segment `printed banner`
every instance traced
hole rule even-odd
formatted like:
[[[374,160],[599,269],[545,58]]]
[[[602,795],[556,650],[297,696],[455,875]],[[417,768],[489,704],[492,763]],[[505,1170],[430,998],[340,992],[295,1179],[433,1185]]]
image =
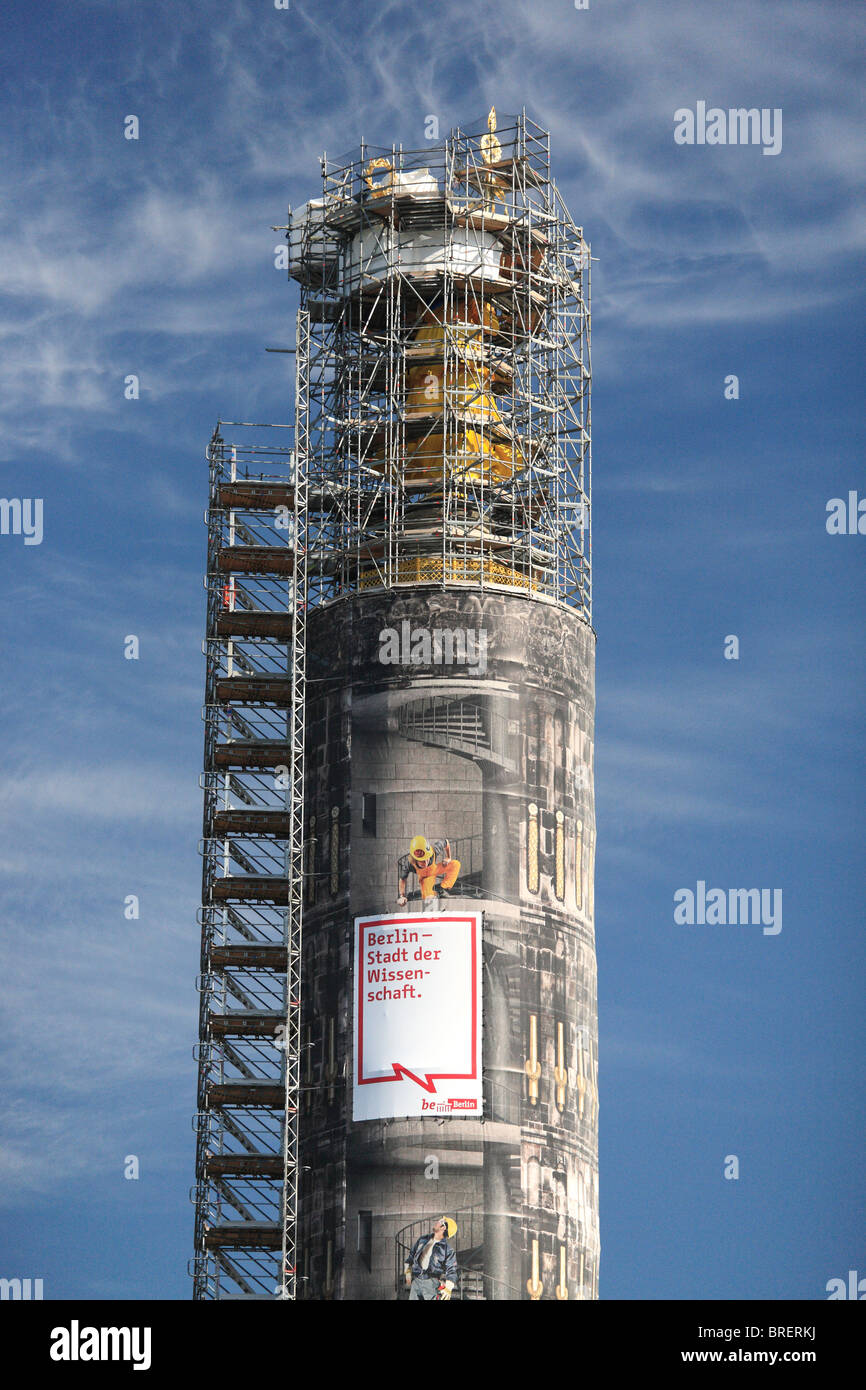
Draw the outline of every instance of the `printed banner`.
[[[482,912],[454,912],[359,917],[355,922],[355,1057],[353,1113],[354,1120],[418,1116],[482,1114],[481,1011],[481,966]]]

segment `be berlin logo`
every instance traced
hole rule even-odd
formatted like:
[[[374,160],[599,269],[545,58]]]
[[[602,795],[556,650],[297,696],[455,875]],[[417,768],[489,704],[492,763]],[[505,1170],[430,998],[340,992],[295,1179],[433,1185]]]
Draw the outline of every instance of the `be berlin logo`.
[[[708,109],[706,101],[697,101],[695,112],[688,108],[680,108],[674,112],[674,141],[680,145],[734,145],[761,144],[765,156],[778,155],[782,149],[782,108],[734,108],[727,110],[714,107]]]
[[[782,929],[782,889],[739,888],[726,890],[719,888],[707,889],[705,881],[697,881],[696,892],[688,888],[680,888],[674,892],[674,922],[678,924],[695,925],[762,925],[764,935],[778,935]]]

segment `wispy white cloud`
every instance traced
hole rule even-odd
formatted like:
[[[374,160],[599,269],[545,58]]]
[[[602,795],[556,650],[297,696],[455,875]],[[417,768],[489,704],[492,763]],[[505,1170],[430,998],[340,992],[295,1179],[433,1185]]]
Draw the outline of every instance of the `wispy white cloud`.
[[[143,63],[141,46],[132,44],[129,88],[146,78],[151,93],[167,101],[192,60],[209,67],[211,81],[194,89],[186,121],[165,151],[166,126],[150,102],[140,143],[122,141],[120,108],[110,118],[93,104],[86,73],[78,74],[61,111],[53,108],[38,162],[6,165],[7,218],[0,228],[0,288],[12,305],[0,323],[9,345],[0,374],[8,426],[35,412],[119,412],[117,336],[160,332],[159,362],[144,349],[151,400],[173,391],[199,391],[214,368],[173,341],[250,332],[276,335],[289,318],[289,291],[267,264],[284,204],[315,192],[317,154],[352,147],[362,135],[424,146],[424,116],[435,113],[443,130],[495,102],[505,111],[523,107],[551,129],[559,181],[600,256],[596,279],[596,318],[621,345],[625,330],[774,322],[825,307],[847,291],[842,269],[866,248],[866,220],[860,176],[864,154],[858,74],[839,59],[862,30],[851,9],[794,3],[772,13],[740,0],[716,9],[670,0],[661,25],[656,8],[631,0],[579,12],[565,2],[529,8],[515,0],[466,6],[450,0],[430,9],[382,3],[345,23],[349,10],[296,3],[287,13],[235,1],[202,29],[198,12],[156,5],[157,18],[170,19],[170,40]],[[786,125],[783,155],[768,161],[754,148],[681,149],[672,144],[673,111],[696,100],[784,107]],[[298,82],[298,60],[318,71],[317,87]],[[23,444],[39,444],[46,436],[32,425],[20,435]],[[80,156],[88,158],[91,178],[81,185]],[[25,301],[39,312],[22,322],[19,306]]]

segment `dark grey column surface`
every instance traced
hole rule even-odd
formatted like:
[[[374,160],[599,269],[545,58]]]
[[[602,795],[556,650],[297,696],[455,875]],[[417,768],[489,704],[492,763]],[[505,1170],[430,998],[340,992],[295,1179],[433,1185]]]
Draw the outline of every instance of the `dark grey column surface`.
[[[310,614],[308,634],[308,772],[306,813],[328,828],[338,807],[339,852],[333,860],[326,832],[318,846],[304,933],[304,1022],[311,1035],[311,1088],[302,1123],[301,1242],[309,1276],[304,1297],[372,1300],[396,1298],[396,1241],[401,1230],[448,1212],[460,1222],[455,1248],[465,1269],[464,1296],[527,1300],[535,1258],[544,1299],[564,1296],[559,1274],[563,1257],[568,1298],[597,1297],[598,1233],[596,980],[592,896],[594,846],[593,747],[595,633],[564,607],[517,594],[417,587],[350,596]],[[468,846],[453,900],[484,912],[483,1041],[484,1118],[463,1116],[352,1122],[352,929],[355,916],[396,910],[396,863],[415,833]],[[485,663],[382,663],[382,632],[401,631],[405,621],[414,634],[424,629],[485,632]],[[532,1019],[537,1033],[538,1093],[527,1075]],[[375,835],[362,827],[362,796],[376,797]],[[531,824],[539,828],[538,868],[531,871]],[[325,1288],[329,1241],[335,1280]]]

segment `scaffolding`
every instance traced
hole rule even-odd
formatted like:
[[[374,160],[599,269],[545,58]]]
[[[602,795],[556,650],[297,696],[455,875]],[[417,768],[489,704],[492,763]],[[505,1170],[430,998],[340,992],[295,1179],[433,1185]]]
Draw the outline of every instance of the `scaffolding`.
[[[591,624],[589,248],[549,174],[549,135],[522,114],[499,122],[493,110],[484,124],[418,151],[365,146],[347,159],[322,159],[322,194],[288,217],[288,275],[299,283],[294,425],[219,422],[207,450],[209,469],[203,855],[195,1254],[191,1266],[195,1298],[297,1298],[298,1127],[302,1089],[309,1081],[300,1022],[304,871],[304,782],[306,627],[308,611],[353,593],[425,585],[511,592],[569,606]]]
[[[195,1298],[293,1298],[295,1281],[293,1194],[296,1185],[299,1040],[304,682],[303,558],[304,473],[297,448],[281,440],[280,427],[227,424],[218,424],[208,449],[209,468],[205,733],[201,975],[195,1256],[193,1268]]]
[[[549,136],[523,114],[500,122],[492,110],[484,130],[454,130],[444,143],[417,151],[363,145],[352,157],[322,160],[322,194],[289,218],[289,275],[300,283],[302,309],[309,314],[310,340],[303,386],[310,403],[310,475],[331,491],[331,506],[319,515],[309,559],[311,589],[320,603],[362,590],[424,584],[515,590],[569,605],[591,623],[590,508],[590,251],[549,173]]]

